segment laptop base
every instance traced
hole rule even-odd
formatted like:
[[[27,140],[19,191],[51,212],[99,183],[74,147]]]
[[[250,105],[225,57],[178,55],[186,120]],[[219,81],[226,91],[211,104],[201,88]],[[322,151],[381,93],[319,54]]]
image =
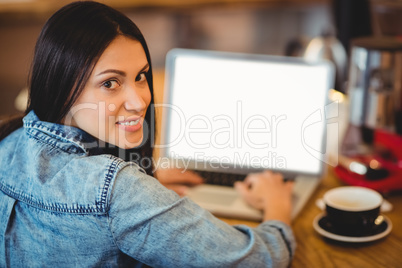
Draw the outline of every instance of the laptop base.
[[[247,204],[245,202],[233,187],[204,184],[189,189],[187,196],[196,203],[213,214],[217,216],[255,221],[262,221],[263,217],[262,212],[253,208]],[[313,193],[320,182],[320,178],[305,176],[298,176],[295,180],[292,197],[292,219],[296,218],[299,213],[307,202],[309,198]]]

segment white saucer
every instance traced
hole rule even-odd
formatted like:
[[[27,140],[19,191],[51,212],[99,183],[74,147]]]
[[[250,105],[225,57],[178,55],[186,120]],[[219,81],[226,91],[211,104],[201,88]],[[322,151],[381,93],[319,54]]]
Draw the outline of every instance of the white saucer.
[[[384,237],[390,233],[392,229],[392,225],[391,221],[385,216],[383,214],[384,220],[382,224],[384,225],[382,229],[377,233],[367,236],[356,237],[350,236],[339,235],[331,232],[332,231],[327,230],[320,224],[320,220],[322,220],[325,216],[326,218],[326,213],[324,212],[315,217],[313,224],[314,229],[320,234],[325,237],[331,239],[338,241],[347,242],[358,243],[375,241]]]

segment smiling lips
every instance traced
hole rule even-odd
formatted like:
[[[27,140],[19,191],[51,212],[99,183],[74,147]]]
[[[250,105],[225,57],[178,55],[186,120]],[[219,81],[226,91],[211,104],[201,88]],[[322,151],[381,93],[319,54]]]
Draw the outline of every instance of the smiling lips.
[[[118,122],[116,123],[120,129],[122,129],[129,132],[134,132],[138,130],[142,127],[141,118],[140,116],[139,118],[135,119],[129,119],[124,121]]]
[[[129,121],[123,122],[119,122],[117,123],[125,126],[127,126],[131,125],[129,126],[137,125],[139,123],[140,119],[138,119],[136,120]]]

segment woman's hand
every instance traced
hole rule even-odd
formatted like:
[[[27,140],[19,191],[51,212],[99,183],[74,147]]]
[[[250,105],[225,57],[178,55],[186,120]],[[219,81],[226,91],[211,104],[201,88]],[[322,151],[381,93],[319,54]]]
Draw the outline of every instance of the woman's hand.
[[[189,187],[204,183],[202,177],[191,171],[184,170],[175,168],[170,168],[162,169],[156,169],[155,176],[165,187],[174,191],[181,196],[185,195]]]
[[[247,176],[243,182],[236,182],[235,187],[249,205],[264,211],[264,220],[279,220],[290,225],[291,221],[291,212],[292,208],[291,199],[293,184],[293,182],[284,182],[281,174],[269,171],[265,171],[261,173],[253,173]]]

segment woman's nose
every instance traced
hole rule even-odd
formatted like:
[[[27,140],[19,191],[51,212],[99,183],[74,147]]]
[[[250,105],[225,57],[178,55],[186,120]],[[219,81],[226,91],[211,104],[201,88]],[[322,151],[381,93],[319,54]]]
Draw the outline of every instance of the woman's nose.
[[[147,106],[147,103],[146,103],[144,94],[146,94],[145,89],[138,89],[134,87],[130,87],[132,88],[127,89],[124,106],[126,110],[139,112],[145,110]]]

